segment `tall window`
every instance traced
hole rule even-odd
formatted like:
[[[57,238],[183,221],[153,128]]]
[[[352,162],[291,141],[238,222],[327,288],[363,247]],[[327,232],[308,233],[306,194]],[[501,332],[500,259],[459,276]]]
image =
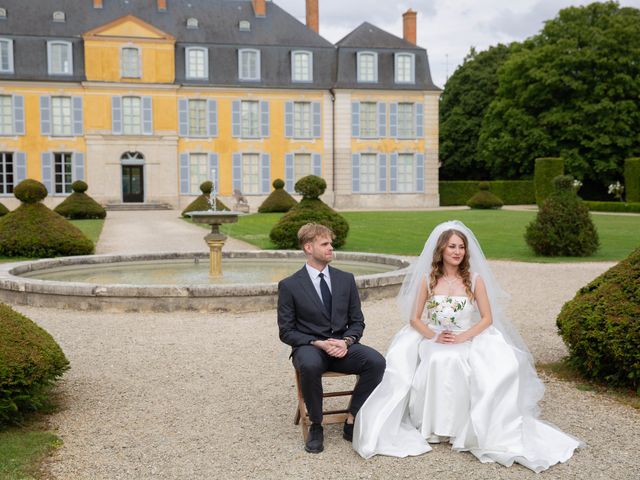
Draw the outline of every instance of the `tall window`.
[[[238,51],[239,59],[239,78],[242,80],[260,80],[260,51],[244,49]]]
[[[370,138],[377,137],[377,104],[374,102],[360,102],[360,136]]]
[[[51,97],[51,104],[52,135],[57,136],[72,136],[72,114],[71,97]]]
[[[50,41],[47,43],[48,55],[48,70],[49,74],[60,75],[69,75],[73,74],[72,44],[70,42],[56,41]]]
[[[190,176],[189,181],[189,191],[192,193],[197,193],[201,184],[209,179],[208,164],[208,155],[205,153],[191,153],[189,159],[189,172]]]
[[[186,50],[186,69],[186,77],[190,79],[208,79],[208,51],[204,48],[188,47]]]
[[[311,154],[295,154],[294,159],[294,184],[301,178],[313,174],[312,163],[312,159]]]
[[[0,95],[0,135],[14,135],[13,122],[13,105],[12,96],[8,95]]]
[[[400,53],[395,55],[395,83],[415,83],[414,70],[414,58],[415,58],[413,54]]]
[[[397,192],[403,193],[404,192],[410,192],[414,191],[414,158],[413,154],[399,154],[397,164]]]
[[[259,170],[260,166],[258,154],[242,154],[242,190],[243,194],[256,194],[260,193],[260,177]]]
[[[142,122],[141,99],[138,97],[123,97],[122,102],[123,134],[128,135],[140,135],[142,132]]]
[[[9,39],[0,39],[0,72],[5,73],[13,73],[14,66],[13,63],[13,41]]]
[[[311,102],[294,102],[294,138],[311,138],[312,134]]]
[[[373,193],[377,191],[377,154],[373,153],[373,154],[364,153],[360,155],[360,193]]]
[[[378,78],[377,71],[378,70],[377,63],[377,54],[373,52],[358,52],[357,57],[357,78],[358,82],[377,82]]]
[[[241,101],[241,136],[244,138],[255,138],[259,137],[259,129],[260,125],[259,112],[259,101]]]
[[[9,194],[13,193],[14,181],[14,165],[13,154],[8,152],[0,152],[0,194]]]
[[[121,73],[122,77],[135,78],[140,78],[141,76],[140,53],[138,48],[132,47],[126,47],[121,49]]]
[[[72,157],[71,153],[54,153],[54,192],[57,194],[68,194],[72,192],[71,186],[72,182]]]
[[[292,80],[295,82],[309,82],[313,80],[312,71],[312,53],[304,51],[294,51],[292,54]]]
[[[195,137],[207,135],[207,124],[206,120],[207,108],[207,101],[202,99],[188,100],[189,130],[189,136]]]
[[[415,138],[416,134],[415,129],[415,120],[414,109],[415,107],[413,103],[398,103],[398,137],[403,138]]]

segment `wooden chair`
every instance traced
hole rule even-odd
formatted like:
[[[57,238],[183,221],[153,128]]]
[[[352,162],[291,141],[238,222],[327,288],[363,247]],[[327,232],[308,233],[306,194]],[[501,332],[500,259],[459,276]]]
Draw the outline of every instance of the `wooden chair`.
[[[334,410],[323,410],[323,425],[339,423],[344,423],[347,418],[349,411],[353,389],[349,390],[335,391],[323,391],[323,399],[337,397],[349,397],[349,402],[345,408]],[[300,381],[300,374],[296,369],[295,373],[297,390],[298,402],[295,415],[294,424],[296,425],[301,424],[304,440],[306,443],[309,427],[311,423],[306,406],[303,399]],[[326,371],[321,378],[340,377],[355,375],[357,380],[357,375],[330,371]]]

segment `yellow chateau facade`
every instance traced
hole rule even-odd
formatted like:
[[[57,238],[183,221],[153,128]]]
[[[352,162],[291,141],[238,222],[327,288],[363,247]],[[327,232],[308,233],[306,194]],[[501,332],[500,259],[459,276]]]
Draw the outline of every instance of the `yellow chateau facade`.
[[[71,193],[70,182],[81,178],[89,184],[89,194],[103,204],[159,203],[182,209],[195,198],[203,181],[213,179],[220,197],[232,206],[234,190],[246,196],[253,212],[272,190],[271,182],[279,177],[292,194],[295,180],[310,173],[324,177],[328,187],[323,199],[333,207],[414,208],[438,205],[437,179],[438,157],[438,88],[429,86],[359,82],[361,71],[364,79],[382,77],[382,55],[375,50],[379,45],[356,47],[347,44],[334,49],[292,45],[283,57],[291,71],[282,76],[278,62],[269,61],[269,52],[256,44],[234,45],[218,54],[238,62],[224,72],[232,81],[215,81],[208,72],[216,70],[218,52],[196,42],[180,41],[173,35],[131,13],[119,16],[113,11],[113,19],[81,33],[81,38],[70,39],[49,34],[46,39],[49,78],[29,79],[19,73],[19,67],[28,63],[16,48],[11,54],[12,71],[0,75],[0,151],[2,155],[2,190],[0,200],[12,209],[18,204],[11,190],[24,177],[42,181],[50,193],[45,202],[52,207]],[[278,11],[273,3],[254,1],[233,3],[245,4],[249,28]],[[404,69],[408,79],[419,77],[415,52],[400,48],[397,54],[415,62]],[[340,78],[336,72],[344,61],[354,63],[353,78]],[[17,46],[18,38],[3,32],[0,20],[0,45]],[[167,10],[166,2],[151,2],[149,9]],[[87,1],[97,11],[108,6],[100,1]],[[184,21],[190,30],[198,19],[191,16]],[[393,37],[401,48],[408,41]],[[368,68],[373,57],[377,72]],[[268,46],[275,53],[282,45]],[[242,19],[237,25],[242,32]]]

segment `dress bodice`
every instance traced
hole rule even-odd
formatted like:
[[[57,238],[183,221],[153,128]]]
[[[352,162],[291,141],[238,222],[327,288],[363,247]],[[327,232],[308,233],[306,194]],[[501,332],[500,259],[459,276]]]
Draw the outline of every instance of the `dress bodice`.
[[[440,330],[447,329],[457,331],[467,330],[479,320],[475,303],[466,296],[454,295],[455,296],[443,295],[434,295],[427,301],[426,308],[426,323],[434,330]]]

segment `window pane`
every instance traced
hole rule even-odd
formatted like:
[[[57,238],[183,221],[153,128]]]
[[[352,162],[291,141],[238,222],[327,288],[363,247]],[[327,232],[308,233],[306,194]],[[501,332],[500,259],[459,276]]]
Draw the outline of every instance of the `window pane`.
[[[311,104],[308,102],[294,102],[294,138],[311,138]]]
[[[259,154],[243,154],[242,161],[242,192],[248,194],[255,194],[260,193],[259,186]]]
[[[206,66],[206,51],[199,49],[188,49],[188,60],[187,64],[188,66],[187,77],[192,78],[207,78],[208,76],[205,68]]]
[[[294,81],[312,81],[311,72],[311,55],[306,52],[295,52],[293,58],[293,77]]]
[[[58,74],[70,74],[71,70],[70,45],[59,43],[53,43],[50,48],[51,54],[50,64],[51,66],[51,73]]]
[[[363,193],[371,193],[376,192],[377,178],[377,154],[361,154],[360,159],[360,191]]]
[[[375,54],[360,54],[358,57],[359,62],[358,69],[359,80],[365,82],[369,82],[376,81],[375,60]]]
[[[71,101],[71,97],[52,97],[51,102],[52,130],[52,134],[55,136],[72,136],[72,124]]]
[[[399,103],[398,106],[398,136],[402,138],[415,138],[415,129],[414,104],[410,103]]]
[[[259,79],[259,73],[257,67],[257,61],[258,59],[257,52],[253,51],[242,51],[240,61],[240,79]]]
[[[0,135],[13,135],[13,113],[12,96],[8,95],[0,95]]]
[[[410,55],[398,55],[396,59],[396,82],[413,82],[412,74],[413,68],[413,57]]]
[[[363,137],[377,137],[377,104],[374,102],[362,102],[360,105],[360,129],[361,127],[360,135]]]
[[[0,194],[8,194],[13,193],[14,181],[13,173],[14,171],[13,158],[13,154],[8,152],[0,152]]]
[[[206,153],[190,154],[190,193],[195,194],[200,193],[200,185],[204,182],[208,180],[208,157]]]
[[[257,101],[243,101],[241,104],[241,137],[255,138],[259,136],[259,105]]]
[[[3,39],[0,43],[0,70],[5,72],[10,70],[10,42]]]
[[[414,183],[413,160],[413,154],[401,154],[398,156],[397,175],[397,192],[412,192]]]
[[[122,48],[122,77],[131,77],[136,78],[140,77],[140,63],[139,52],[137,48]]]
[[[189,106],[189,136],[206,136],[207,132],[206,117],[206,100],[189,100],[188,104]]]
[[[54,153],[54,192],[60,194],[66,194],[71,193],[72,173],[72,161],[70,153]]]
[[[301,178],[312,174],[312,165],[311,154],[295,154],[294,159],[294,183],[298,181]]]
[[[141,134],[141,99],[138,97],[124,97],[122,102],[123,114],[123,133],[129,135],[137,135]]]

